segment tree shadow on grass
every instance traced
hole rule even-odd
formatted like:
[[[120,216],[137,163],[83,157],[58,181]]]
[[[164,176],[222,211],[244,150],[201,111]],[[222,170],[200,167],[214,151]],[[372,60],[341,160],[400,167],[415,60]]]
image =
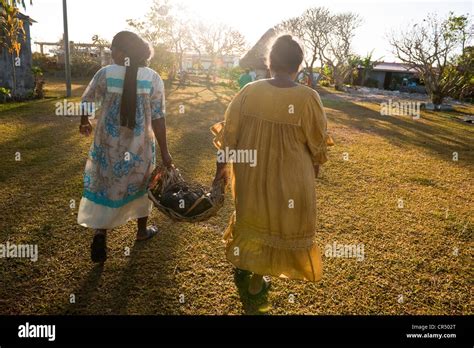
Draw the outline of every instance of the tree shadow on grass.
[[[6,121],[10,120],[12,121],[16,121],[17,114],[23,113],[22,117],[35,116],[33,117],[42,116],[54,115],[55,106],[55,102],[60,101],[61,97],[49,97],[43,99],[31,101],[19,102],[8,104],[3,104],[0,109],[0,119]],[[45,104],[51,104],[46,107],[45,108]],[[33,112],[32,107],[35,107]],[[13,112],[16,115],[12,115]],[[30,114],[25,114],[28,112]]]
[[[69,132],[62,132],[58,126],[53,129],[43,129],[38,132],[30,132],[28,140],[20,147],[16,147],[17,141],[12,141],[7,146],[13,149],[18,148],[24,155],[22,161],[17,164],[12,160],[6,166],[11,169],[10,175],[4,177],[0,174],[0,182],[8,186],[12,185],[21,186],[21,194],[13,195],[5,199],[0,199],[0,207],[6,211],[15,211],[15,216],[6,216],[6,223],[12,222],[18,226],[25,220],[31,220],[31,204],[46,203],[60,195],[66,187],[68,192],[74,191],[73,187],[80,187],[82,182],[78,181],[75,186],[63,181],[82,173],[85,162],[85,157],[73,156],[69,153],[54,149],[42,144],[42,150],[34,149],[34,143],[41,144],[41,139],[46,137],[51,131],[59,135],[69,135]],[[58,139],[64,148],[73,147],[75,142],[67,137]],[[70,198],[80,199],[80,190],[76,195],[64,200],[63,207],[68,208]],[[53,221],[57,219],[56,215],[51,217]]]
[[[186,116],[178,116],[168,121],[169,133],[174,134],[176,129],[180,134],[169,140],[171,152],[174,156],[176,164],[187,177],[195,176],[205,162],[209,162],[209,166],[203,166],[209,168],[210,176],[214,170],[216,151],[212,141],[213,137],[210,128],[213,124],[223,119],[224,110],[224,106],[216,100],[212,100],[197,105],[193,105],[193,108],[187,112]],[[216,115],[214,119],[210,120],[209,114]],[[213,178],[209,177],[208,181],[211,182]]]
[[[335,94],[326,91],[321,93],[322,97],[330,100],[327,104],[330,108],[343,112],[330,115],[329,120],[337,124],[343,125],[363,132],[375,134],[383,137],[389,141],[392,145],[399,147],[416,147],[428,150],[431,154],[447,161],[452,161],[452,152],[464,153],[467,157],[473,148],[472,134],[471,130],[462,127],[459,123],[442,117],[440,114],[428,112],[422,112],[420,121],[414,120],[409,116],[386,116],[382,115],[378,112],[364,106],[352,102]],[[333,104],[331,101],[337,101]]]
[[[214,95],[215,99],[216,97],[215,102],[216,102],[221,105],[224,109],[224,111],[237,93],[237,91],[231,90],[229,90],[218,92],[212,86],[207,89]]]
[[[179,86],[176,86],[176,87],[172,89],[167,93],[165,92],[167,98],[169,98],[178,91],[186,91],[187,89],[188,88],[183,88]],[[188,94],[192,94],[193,96],[188,99],[197,98],[198,98],[201,93],[209,89],[205,88],[204,88],[196,92],[186,93],[181,93],[184,95]]]

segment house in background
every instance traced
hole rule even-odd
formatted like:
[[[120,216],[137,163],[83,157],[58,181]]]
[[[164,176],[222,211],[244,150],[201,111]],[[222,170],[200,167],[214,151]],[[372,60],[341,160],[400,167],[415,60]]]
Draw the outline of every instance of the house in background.
[[[207,71],[212,65],[213,59],[210,55],[206,54],[199,55],[198,53],[191,52],[187,52],[183,55],[182,64],[183,70],[190,72],[195,71],[202,70]],[[238,57],[230,55],[226,55],[214,61],[216,69],[223,68],[232,68],[238,66]]]
[[[21,42],[20,61],[19,60],[20,65],[15,67],[16,75],[16,93],[21,96],[24,96],[31,92],[34,88],[34,76],[32,70],[32,56],[31,43],[30,26],[37,21],[35,21],[29,17],[20,13],[19,17],[23,22],[25,32],[26,40]],[[0,47],[0,87],[4,87],[11,90],[13,86],[12,62],[12,58],[7,49],[3,47]]]
[[[365,81],[361,81],[363,74],[362,72],[364,68],[359,68],[359,79],[356,84],[388,90],[402,90],[408,88],[414,89],[418,92],[424,92],[424,87],[420,85],[417,71],[405,64],[401,63],[377,62],[374,67],[365,74]]]

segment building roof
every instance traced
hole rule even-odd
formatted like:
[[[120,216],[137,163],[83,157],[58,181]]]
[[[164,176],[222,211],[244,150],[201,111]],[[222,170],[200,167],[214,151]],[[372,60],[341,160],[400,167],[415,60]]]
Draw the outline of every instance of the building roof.
[[[397,72],[406,73],[417,73],[417,71],[413,68],[406,64],[393,62],[392,63],[388,62],[377,62],[373,68],[373,71]]]
[[[268,52],[270,44],[276,35],[276,31],[271,27],[259,40],[240,60],[239,65],[243,68],[264,70],[268,69],[266,59]]]
[[[38,22],[36,21],[30,17],[21,13],[19,13],[18,15],[18,19],[19,18],[23,20],[27,21],[31,24],[36,23]]]

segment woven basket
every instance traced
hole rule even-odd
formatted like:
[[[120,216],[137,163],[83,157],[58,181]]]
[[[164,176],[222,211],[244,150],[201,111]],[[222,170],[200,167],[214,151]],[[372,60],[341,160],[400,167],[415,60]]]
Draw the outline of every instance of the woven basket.
[[[160,198],[163,194],[172,189],[177,185],[183,184],[185,182],[178,169],[173,167],[169,169],[161,167],[157,167],[152,174],[148,190],[149,199],[153,202],[156,208],[165,215],[175,221],[182,222],[191,222],[189,223],[205,221],[216,215],[224,203],[225,184],[223,180],[220,181],[209,190],[205,190],[206,193],[210,193],[210,195],[203,195],[188,209],[184,215],[177,212],[170,208],[165,206],[160,203]],[[185,216],[201,203],[202,200],[207,200],[211,205],[212,207],[197,215],[191,216]],[[197,187],[201,185],[193,185]]]

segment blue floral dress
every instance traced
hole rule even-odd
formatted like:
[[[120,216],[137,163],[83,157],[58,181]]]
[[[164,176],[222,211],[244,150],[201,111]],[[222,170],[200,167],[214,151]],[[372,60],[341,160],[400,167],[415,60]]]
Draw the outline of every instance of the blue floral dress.
[[[97,123],[93,142],[91,146],[84,174],[84,189],[78,213],[78,223],[83,226],[96,229],[110,229],[125,224],[130,220],[148,216],[151,212],[152,206],[147,196],[147,185],[151,174],[155,166],[155,138],[151,121],[165,117],[164,83],[156,72],[148,68],[139,68],[137,78],[137,96],[136,125],[133,130],[120,125],[120,110],[125,72],[125,67],[117,65],[109,65],[98,71],[82,96],[82,103],[95,103]]]

